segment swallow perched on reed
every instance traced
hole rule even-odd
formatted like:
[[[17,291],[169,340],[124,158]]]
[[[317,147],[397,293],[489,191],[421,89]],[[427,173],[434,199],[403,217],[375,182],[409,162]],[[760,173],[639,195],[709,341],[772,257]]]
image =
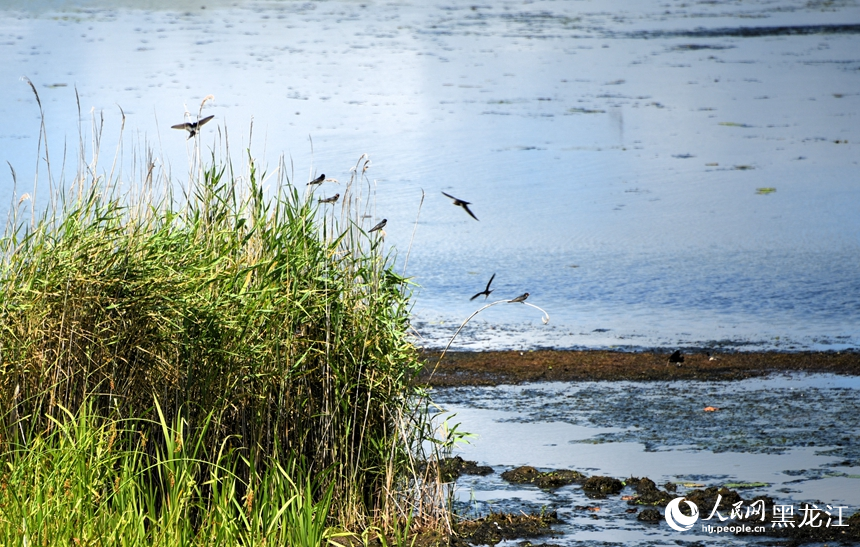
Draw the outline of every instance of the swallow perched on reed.
[[[490,290],[490,286],[493,281],[496,274],[494,273],[491,277],[486,286],[485,290],[476,294],[470,298],[470,301],[475,299],[476,298],[481,295],[485,295],[485,301],[489,295],[494,291]]]
[[[187,139],[194,137],[198,132],[201,126],[202,126],[209,121],[214,118],[214,115],[211,115],[196,122],[187,122],[171,126],[172,129],[186,130],[190,133]]]
[[[325,180],[325,174],[321,174],[320,176],[313,180],[308,183],[308,185],[317,185],[323,183]]]
[[[459,199],[449,194],[442,192],[445,196],[453,200],[453,204],[456,206],[460,206],[473,218],[477,221],[477,217],[471,211],[468,206],[472,202],[467,202]]]
[[[528,292],[525,293],[515,298],[508,301],[508,303],[520,302],[521,303],[525,301],[529,296]]]
[[[335,195],[328,198],[322,199],[318,199],[319,204],[320,203],[335,203],[339,198],[340,194],[336,193]]]
[[[381,230],[387,223],[387,219],[384,219],[381,221],[372,228],[370,229],[368,233],[370,233]]]

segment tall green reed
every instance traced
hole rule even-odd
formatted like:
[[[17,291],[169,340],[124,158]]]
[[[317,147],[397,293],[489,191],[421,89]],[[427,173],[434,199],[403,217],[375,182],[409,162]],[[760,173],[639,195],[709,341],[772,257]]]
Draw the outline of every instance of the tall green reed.
[[[12,453],[51,438],[66,420],[82,410],[101,419],[137,419],[134,434],[121,428],[119,445],[167,463],[151,468],[153,496],[147,510],[156,515],[164,504],[178,505],[160,472],[195,484],[184,496],[254,500],[256,477],[281,469],[289,461],[302,461],[304,475],[326,477],[309,495],[330,504],[330,520],[347,527],[365,526],[414,511],[415,484],[428,482],[415,476],[415,452],[424,430],[410,426],[415,392],[410,383],[422,364],[407,336],[409,304],[408,282],[394,270],[382,237],[364,232],[372,187],[366,175],[369,160],[362,155],[344,187],[340,212],[322,210],[312,195],[291,182],[283,160],[272,175],[259,170],[249,151],[240,174],[227,153],[226,140],[202,162],[198,135],[193,143],[189,183],[178,193],[149,150],[136,154],[138,179],[124,180],[121,169],[99,175],[97,145],[91,163],[79,168],[76,177],[41,215],[31,209],[30,221],[15,207],[0,245],[0,394],[5,402],[0,420],[0,452]],[[194,459],[210,464],[176,470],[158,447],[186,447],[194,441]],[[226,491],[216,471],[224,454],[234,454],[229,475],[237,479]],[[193,522],[204,522],[206,512],[195,509],[187,515]],[[95,123],[93,143],[101,141]],[[139,436],[151,442],[138,448]]]
[[[87,404],[75,414],[68,410],[51,433],[35,438],[28,448],[21,447],[2,454],[4,464],[0,476],[0,545],[122,545],[133,546],[286,545],[298,547],[318,547],[333,533],[327,521],[333,486],[322,487],[323,481],[308,475],[300,462],[293,461],[285,466],[277,463],[252,473],[248,484],[234,472],[243,457],[239,452],[222,452],[215,463],[199,458],[203,435],[186,437],[180,420],[170,425],[159,410],[159,422],[147,424],[142,420],[99,418]],[[144,432],[149,424],[164,430],[163,442],[153,445]],[[201,470],[207,470],[208,482],[198,482]],[[238,497],[239,487],[244,487],[245,495]]]

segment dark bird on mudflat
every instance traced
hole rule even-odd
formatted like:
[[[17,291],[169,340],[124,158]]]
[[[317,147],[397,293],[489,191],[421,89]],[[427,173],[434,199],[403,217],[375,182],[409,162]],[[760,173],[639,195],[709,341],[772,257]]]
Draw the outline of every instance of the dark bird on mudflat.
[[[211,115],[196,122],[187,122],[171,126],[171,128],[176,129],[183,130],[187,130],[189,133],[188,139],[194,137],[198,132],[201,126],[202,126],[209,121],[214,118],[214,115]]]
[[[321,174],[320,176],[313,180],[308,183],[308,185],[315,185],[323,183],[325,180],[325,174]]]
[[[525,301],[529,296],[528,292],[525,293],[515,298],[508,301],[508,303],[520,302],[521,303]]]
[[[485,295],[485,301],[489,295],[494,291],[490,290],[490,286],[496,274],[494,273],[491,277],[486,286],[485,290],[476,294],[470,298],[470,300],[474,300],[476,298],[481,295]]]
[[[677,366],[681,366],[684,361],[684,356],[682,355],[680,350],[676,350],[675,352],[671,354],[668,360],[668,364],[677,364]]]
[[[472,202],[467,202],[459,199],[449,194],[442,192],[445,196],[453,200],[453,204],[456,206],[460,206],[473,218],[477,221],[477,217],[471,211],[468,206]]]
[[[328,198],[322,199],[318,199],[319,204],[320,203],[335,203],[339,198],[340,194],[336,193],[335,195]]]
[[[384,219],[381,221],[372,228],[370,229],[368,233],[370,233],[381,230],[387,223],[387,219]]]

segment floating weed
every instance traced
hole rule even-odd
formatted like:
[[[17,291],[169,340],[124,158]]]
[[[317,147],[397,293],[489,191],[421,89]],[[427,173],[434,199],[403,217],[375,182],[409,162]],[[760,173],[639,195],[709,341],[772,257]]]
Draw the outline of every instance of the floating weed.
[[[565,111],[569,114],[594,114],[605,113],[605,110],[597,109],[590,109],[573,107]]]
[[[734,489],[745,489],[762,488],[770,486],[770,483],[759,482],[752,482],[748,483],[727,483],[723,485],[725,488]]]
[[[755,194],[764,195],[770,194],[776,192],[776,188],[772,187],[762,187],[757,189]]]

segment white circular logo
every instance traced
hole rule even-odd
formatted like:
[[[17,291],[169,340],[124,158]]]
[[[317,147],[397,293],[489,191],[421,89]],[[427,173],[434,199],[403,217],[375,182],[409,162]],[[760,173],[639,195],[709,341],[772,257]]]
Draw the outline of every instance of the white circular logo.
[[[679,532],[691,529],[697,520],[699,514],[697,506],[693,502],[686,500],[682,497],[677,497],[670,502],[666,507],[665,512],[665,519],[670,527]],[[680,507],[680,503],[683,499],[691,511],[691,516],[687,516],[682,513]]]

